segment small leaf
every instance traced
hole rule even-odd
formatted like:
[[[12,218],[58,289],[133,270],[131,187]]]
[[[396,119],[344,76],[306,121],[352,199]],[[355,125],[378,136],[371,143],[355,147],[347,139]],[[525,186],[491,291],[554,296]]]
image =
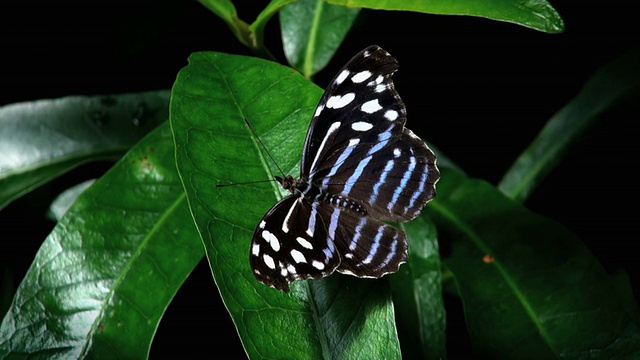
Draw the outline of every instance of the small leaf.
[[[201,4],[211,11],[227,23],[227,24],[232,29],[237,18],[237,12],[235,7],[232,1],[226,0],[198,0]]]
[[[306,78],[310,78],[316,73],[325,67],[333,56],[351,27],[360,9],[349,8],[342,6],[332,5],[320,0],[303,0],[288,5],[282,8],[279,15],[283,46],[288,62],[302,73]]]
[[[402,265],[398,273],[390,276],[396,314],[403,354],[404,358],[439,359],[446,359],[445,327],[446,317],[442,294],[442,281],[441,266],[435,225],[423,214],[421,217],[403,225],[409,242],[409,257],[406,264]]]
[[[82,164],[92,161],[107,159],[115,160],[156,126],[168,118],[169,91],[153,91],[144,93],[102,96],[74,96],[51,100],[44,100],[8,105],[0,108],[0,209],[7,205],[13,200],[60,175]]]
[[[452,253],[443,261],[454,276],[463,303],[467,325],[476,356],[480,358],[503,359],[526,358],[582,358],[599,359],[640,357],[640,327],[636,319],[630,317],[629,303],[637,304],[631,298],[632,290],[622,288],[629,285],[612,279],[575,235],[557,223],[533,213],[515,202],[508,199],[493,187],[482,181],[468,179],[454,171],[443,171],[436,199],[426,208],[438,227],[441,238],[446,237]]]
[[[306,130],[322,91],[294,70],[260,59],[216,53],[197,53],[190,56],[188,66],[180,71],[172,92],[170,121],[176,146],[176,161],[196,225],[203,239],[211,269],[224,302],[234,321],[249,358],[388,358],[401,358],[394,324],[393,309],[389,291],[386,281],[363,280],[337,274],[319,281],[297,281],[292,284],[290,293],[286,294],[257,282],[249,265],[249,251],[252,233],[262,217],[282,196],[279,184],[273,182],[216,188],[217,184],[270,180],[278,173],[271,160],[267,158],[243,120],[248,119],[265,146],[285,171],[295,169],[299,160]]]
[[[0,326],[0,358],[108,358],[141,359],[148,355],[149,347],[159,321],[173,296],[204,254],[175,168],[169,129],[167,122],[141,141],[106,174],[98,180],[80,196],[43,243],[16,294],[10,309]]]
[[[410,0],[399,1],[379,0],[328,0],[329,3],[353,7],[383,10],[395,10],[410,11],[434,14],[453,15],[466,15],[482,17],[495,20],[513,23],[548,33],[558,33],[564,31],[564,22],[557,12],[547,1],[541,0],[489,0],[485,1],[467,0],[459,0],[454,2],[445,0],[420,0],[416,1]]]
[[[498,187],[503,193],[517,201],[524,202],[542,180],[563,159],[564,155],[581,136],[589,126],[596,122],[608,109],[622,101],[638,101],[640,90],[640,52],[636,50],[606,65],[591,77],[578,95],[550,119],[544,128],[503,177]]]
[[[273,55],[264,47],[264,28],[273,15],[277,13],[279,9],[296,0],[271,0],[269,3],[257,17],[255,21],[249,25],[247,22],[239,18],[235,7],[231,1],[227,0],[199,0],[200,3],[222,19],[227,25],[238,40],[250,49],[257,55],[266,59],[275,59]]]
[[[47,216],[54,221],[59,221],[67,211],[73,204],[78,197],[89,187],[94,183],[96,179],[90,179],[74,186],[64,191],[64,192],[57,196],[51,204]]]

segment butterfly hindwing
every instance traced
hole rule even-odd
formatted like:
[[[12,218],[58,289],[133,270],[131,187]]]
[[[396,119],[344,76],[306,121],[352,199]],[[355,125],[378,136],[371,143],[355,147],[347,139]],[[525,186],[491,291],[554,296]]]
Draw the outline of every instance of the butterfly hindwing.
[[[256,278],[260,281],[277,289],[288,292],[290,282],[297,279],[320,278],[333,272],[340,263],[340,256],[336,253],[334,244],[327,234],[328,229],[324,220],[329,205],[317,203],[310,204],[303,197],[289,196],[276,204],[263,218],[255,230],[252,238],[250,264]]]
[[[407,255],[407,245],[406,236],[404,232],[390,225],[369,217],[362,217],[348,211],[333,211],[331,220],[340,224],[333,238],[342,261],[336,271],[343,273],[360,277],[378,278],[386,274],[397,271],[400,265],[406,261]]]

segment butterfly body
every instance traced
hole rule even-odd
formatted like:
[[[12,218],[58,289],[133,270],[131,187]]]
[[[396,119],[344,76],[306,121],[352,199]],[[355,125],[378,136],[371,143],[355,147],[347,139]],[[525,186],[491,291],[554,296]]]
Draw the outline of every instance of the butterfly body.
[[[407,243],[405,233],[385,222],[406,222],[418,216],[428,200],[435,196],[435,184],[439,178],[434,155],[421,139],[404,127],[406,120],[406,109],[395,89],[391,77],[397,68],[397,61],[384,50],[376,46],[370,46],[351,59],[328,86],[317,107],[308,130],[302,155],[300,177],[296,179],[290,175],[275,178],[291,195],[277,203],[262,219],[254,232],[250,253],[250,263],[255,277],[265,284],[286,292],[291,281],[310,278],[321,278],[336,271],[360,277],[378,278],[388,273],[395,272],[407,257]]]
[[[278,176],[274,177],[281,185],[285,189],[290,191],[292,196],[303,197],[308,203],[319,202],[326,203],[328,204],[346,211],[351,211],[362,216],[366,216],[367,212],[365,208],[357,201],[345,196],[331,194],[325,190],[303,178],[296,179],[289,175],[288,175],[283,178]]]

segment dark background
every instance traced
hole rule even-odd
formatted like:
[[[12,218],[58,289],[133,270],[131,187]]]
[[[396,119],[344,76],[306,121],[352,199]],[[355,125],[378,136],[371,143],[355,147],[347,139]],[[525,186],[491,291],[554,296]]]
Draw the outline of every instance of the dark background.
[[[566,30],[563,34],[546,34],[511,24],[470,17],[425,15],[402,12],[363,11],[329,67],[316,77],[316,83],[323,88],[343,64],[358,51],[371,44],[380,45],[397,58],[402,68],[393,79],[408,108],[409,126],[453,160],[470,175],[495,184],[551,116],[577,94],[587,79],[599,68],[640,43],[633,4],[620,1],[598,2],[551,2],[565,20]],[[110,94],[169,88],[191,52],[208,50],[250,55],[221,20],[194,1],[160,2],[141,1],[121,2],[4,2],[0,7],[0,106],[10,103],[71,95]],[[638,239],[634,231],[636,191],[632,145],[636,139],[631,120],[638,120],[638,105],[626,105],[607,113],[528,200],[526,206],[567,226],[579,235],[608,271],[623,269],[629,273],[637,296],[640,277],[632,247]],[[150,356],[159,357],[169,348],[191,355],[219,353],[222,346],[229,358],[245,356],[230,319],[218,297],[207,263],[201,263],[171,304],[161,323]],[[48,203],[60,190],[105,171],[109,165],[103,163],[82,167],[10,205],[0,213],[3,250],[12,254],[0,257],[16,287],[53,224],[43,218]],[[449,357],[456,358],[470,349],[464,334],[463,318],[448,318]],[[284,63],[276,15],[266,28],[266,45]],[[265,2],[238,9],[241,18],[251,23]],[[447,297],[448,313],[461,313],[460,304]]]

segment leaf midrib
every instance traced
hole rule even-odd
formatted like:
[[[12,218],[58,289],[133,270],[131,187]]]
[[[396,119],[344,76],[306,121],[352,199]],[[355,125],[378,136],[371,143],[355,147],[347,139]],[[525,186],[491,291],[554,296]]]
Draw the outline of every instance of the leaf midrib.
[[[537,315],[530,302],[518,286],[515,280],[511,277],[499,258],[496,258],[492,264],[496,269],[507,285],[519,301],[527,315],[536,328],[541,337],[553,352],[557,354],[557,351],[553,348],[551,338],[538,319]],[[471,240],[471,242],[485,254],[491,254],[495,253],[482,239],[479,235],[475,233],[471,227],[469,226],[445,206],[437,202],[432,202],[430,205],[432,209],[448,220],[459,230]]]
[[[183,190],[176,199],[162,214],[141,242],[127,262],[113,284],[110,288],[109,292],[102,303],[102,306],[100,312],[93,322],[85,340],[83,347],[80,353],[80,358],[84,358],[87,354],[91,341],[88,340],[91,339],[104,315],[104,313],[115,292],[128,272],[135,260],[139,258],[142,252],[142,251],[153,237],[159,230],[162,226],[169,218],[170,214],[173,214],[178,207],[186,200],[186,195]]]
[[[318,331],[318,339],[324,359],[331,359],[331,355],[325,329],[322,324],[318,310],[318,305],[309,282],[305,280],[304,285],[309,299],[308,303]],[[264,170],[267,174],[269,178],[273,179],[274,175],[267,163],[267,160],[261,145],[255,137],[249,128],[245,127],[250,136]],[[246,118],[245,114],[237,98],[229,85],[225,74],[220,70],[216,64],[212,64],[219,73],[224,85],[237,107],[242,117]],[[279,190],[277,182],[271,182],[276,200],[279,201],[283,198]]]

